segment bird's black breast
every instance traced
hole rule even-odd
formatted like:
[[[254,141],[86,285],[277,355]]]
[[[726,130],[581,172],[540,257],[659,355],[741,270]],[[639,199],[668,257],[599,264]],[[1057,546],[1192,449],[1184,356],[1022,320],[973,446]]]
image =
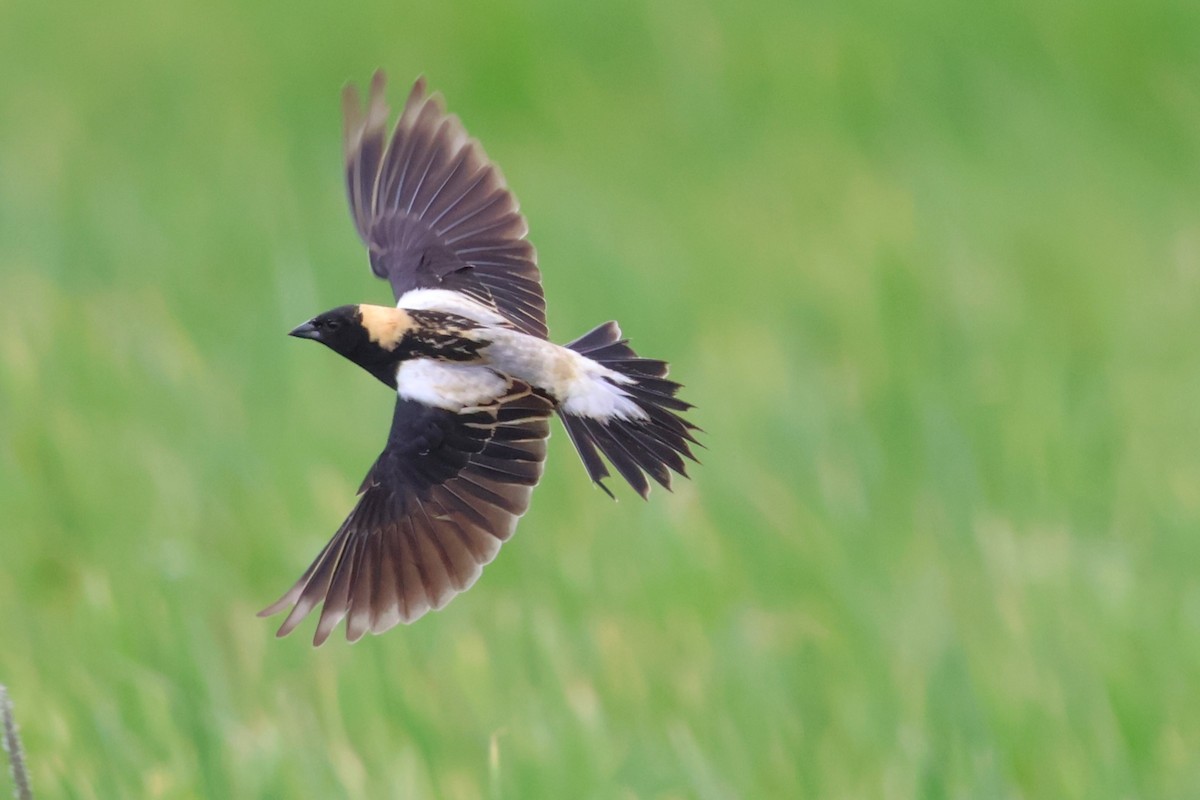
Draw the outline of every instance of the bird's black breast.
[[[486,432],[463,425],[460,415],[448,410],[429,406],[398,397],[386,448],[364,483],[406,485],[421,494],[457,475],[473,455],[481,451],[486,443]]]

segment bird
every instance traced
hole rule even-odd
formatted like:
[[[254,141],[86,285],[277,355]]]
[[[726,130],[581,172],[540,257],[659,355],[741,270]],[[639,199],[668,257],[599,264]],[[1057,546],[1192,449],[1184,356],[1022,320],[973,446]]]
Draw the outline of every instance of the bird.
[[[385,73],[374,73],[365,106],[354,83],[346,86],[342,97],[345,182],[351,213],[374,275],[389,282],[396,305],[346,304],[316,315],[289,332],[294,337],[316,341],[365,370],[397,395],[387,443],[362,482],[355,507],[300,579],[260,617],[289,611],[276,636],[287,636],[320,604],[313,645],[320,646],[343,619],[349,642],[414,621],[471,586],[515,529],[542,474],[552,415],[560,418],[591,480],[612,498],[605,459],[641,497],[648,498],[651,479],[670,491],[673,473],[685,477],[699,428],[683,416],[693,406],[677,397],[681,385],[669,379],[667,362],[638,356],[613,320],[562,346],[549,340],[541,275],[525,217],[501,173],[437,93],[429,93],[424,77],[417,78],[390,135]]]

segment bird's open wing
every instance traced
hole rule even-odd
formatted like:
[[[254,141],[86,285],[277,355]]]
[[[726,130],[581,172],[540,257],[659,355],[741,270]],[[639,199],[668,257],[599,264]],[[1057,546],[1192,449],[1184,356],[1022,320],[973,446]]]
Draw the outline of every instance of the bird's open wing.
[[[368,247],[372,272],[389,281],[397,299],[412,289],[443,289],[459,291],[493,307],[523,332],[546,338],[545,305],[534,248],[525,238],[528,226],[498,168],[489,161],[478,141],[470,139],[458,117],[446,113],[439,95],[427,96],[424,79],[417,79],[389,141],[387,128],[390,112],[384,98],[385,78],[381,70],[374,75],[365,112],[355,85],[348,85],[343,95],[345,163],[349,201],[359,234]]]
[[[296,584],[259,616],[269,616],[293,606],[277,635],[289,634],[318,604],[324,602],[313,643],[319,646],[344,617],[348,640],[357,641],[365,632],[380,633],[401,622],[410,623],[430,610],[441,608],[456,594],[468,588],[512,534],[542,473],[552,403],[524,384],[514,381],[506,395],[487,405],[457,413],[399,398],[387,445],[365,479],[359,501],[336,534]]]

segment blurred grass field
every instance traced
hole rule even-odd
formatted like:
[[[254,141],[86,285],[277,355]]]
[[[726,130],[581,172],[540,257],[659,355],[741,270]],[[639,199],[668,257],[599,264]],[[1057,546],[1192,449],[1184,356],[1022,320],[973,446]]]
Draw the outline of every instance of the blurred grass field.
[[[1200,5],[1180,2],[950,3],[561,3],[368,4],[307,10],[297,4],[131,0],[77,7],[16,1],[0,5],[0,677],[12,691],[39,797],[768,798],[1194,798],[1200,770]],[[408,629],[312,650],[311,623],[285,641],[253,613],[286,589],[339,524],[386,433],[392,400],[352,365],[282,335],[292,325],[332,305],[389,298],[369,273],[343,202],[338,94],[345,80],[365,82],[378,65],[391,73],[393,105],[423,72],[503,168],[529,216],[545,277],[552,334],[561,342],[615,316],[643,353],[672,360],[709,445],[693,480],[644,504],[626,490],[615,505],[590,486],[560,428],[530,514],[473,590]]]

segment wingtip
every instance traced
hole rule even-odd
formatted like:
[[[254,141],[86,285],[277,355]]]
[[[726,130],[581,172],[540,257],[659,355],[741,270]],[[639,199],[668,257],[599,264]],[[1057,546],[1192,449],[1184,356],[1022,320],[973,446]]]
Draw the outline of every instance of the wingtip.
[[[420,104],[425,100],[428,95],[427,80],[423,74],[419,74],[414,81],[405,105],[406,109],[411,108]]]
[[[257,618],[267,618],[280,613],[285,610],[299,598],[300,592],[297,587],[293,587],[276,601],[256,613]]]
[[[331,634],[341,620],[341,617],[337,617],[329,621],[327,617],[323,610],[312,640],[314,647],[320,647],[328,640]]]
[[[275,634],[276,638],[284,638],[294,631],[304,617],[296,617],[294,608],[293,610],[284,621],[277,630]]]
[[[357,85],[351,82],[346,84],[342,91],[343,132],[344,146],[348,156],[361,139],[364,116],[362,104]]]
[[[352,81],[348,81],[343,87],[342,92],[342,99],[344,116],[348,118],[352,116],[352,112],[357,112],[361,107],[361,102],[357,84]]]
[[[368,130],[373,131],[377,130],[383,131],[386,127],[390,111],[386,101],[386,76],[382,70],[377,70],[373,76],[370,85],[366,115],[366,126]]]

